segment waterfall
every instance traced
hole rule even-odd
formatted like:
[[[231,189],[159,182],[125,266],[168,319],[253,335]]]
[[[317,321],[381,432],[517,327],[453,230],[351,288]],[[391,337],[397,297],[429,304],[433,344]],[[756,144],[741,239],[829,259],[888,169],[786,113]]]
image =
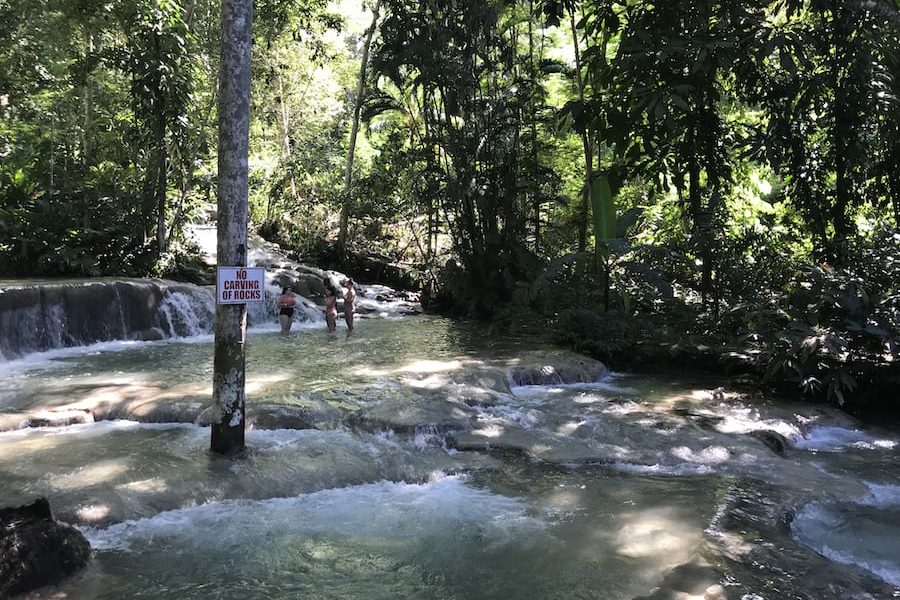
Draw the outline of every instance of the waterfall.
[[[117,340],[156,340],[212,334],[215,315],[215,295],[210,288],[172,281],[135,279],[109,280],[94,280],[51,282],[20,282],[0,286],[0,360],[10,360],[30,353]],[[248,325],[252,327],[275,327],[277,323],[275,301],[281,290],[277,275],[267,274],[265,302],[248,304]],[[301,322],[323,322],[322,310],[308,298],[298,296],[294,320]]]
[[[43,281],[16,281],[0,284],[0,360],[11,360],[34,352],[120,340],[145,341],[198,336],[212,333],[215,319],[215,295],[211,288],[159,279],[102,279]],[[295,322],[324,322],[323,310],[312,298],[323,298],[326,282],[337,289],[346,276],[336,271],[325,270],[293,261],[276,245],[251,235],[249,264],[266,268],[265,302],[247,304],[249,327],[277,329],[278,325],[276,302],[283,286],[290,286],[296,294]],[[356,310],[361,316],[386,317],[422,314],[417,294],[396,291],[384,286],[357,285],[358,297]],[[189,230],[212,267],[215,263],[215,226],[195,225]]]
[[[12,283],[0,286],[0,357],[7,360],[35,352],[116,340],[146,340],[188,336],[212,332],[214,295],[207,288],[169,281],[132,279],[105,280]]]

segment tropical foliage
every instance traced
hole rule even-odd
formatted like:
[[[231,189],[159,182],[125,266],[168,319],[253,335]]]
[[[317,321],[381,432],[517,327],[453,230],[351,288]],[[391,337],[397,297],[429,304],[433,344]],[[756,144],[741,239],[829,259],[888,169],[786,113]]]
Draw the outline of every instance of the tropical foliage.
[[[842,402],[897,365],[900,240],[900,14],[896,0],[703,0],[656,3],[634,0],[373,0],[368,4],[319,0],[261,0],[255,3],[250,211],[254,228],[309,261],[351,270],[363,260],[389,263],[417,280],[432,308],[494,321],[506,327],[556,332],[561,341],[610,360],[632,360],[649,344],[716,346],[727,360]],[[210,0],[0,0],[0,273],[9,276],[174,273],[183,267],[192,249],[184,228],[214,202],[218,57],[218,4]]]

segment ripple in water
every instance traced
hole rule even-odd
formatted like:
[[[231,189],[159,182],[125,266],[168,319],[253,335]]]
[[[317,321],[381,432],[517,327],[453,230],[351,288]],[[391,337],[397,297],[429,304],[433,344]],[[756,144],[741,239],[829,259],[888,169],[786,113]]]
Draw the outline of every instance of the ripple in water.
[[[798,513],[791,526],[795,539],[830,559],[841,563],[859,566],[892,585],[900,586],[900,485],[869,484],[870,493],[856,502],[814,502],[807,505]]]

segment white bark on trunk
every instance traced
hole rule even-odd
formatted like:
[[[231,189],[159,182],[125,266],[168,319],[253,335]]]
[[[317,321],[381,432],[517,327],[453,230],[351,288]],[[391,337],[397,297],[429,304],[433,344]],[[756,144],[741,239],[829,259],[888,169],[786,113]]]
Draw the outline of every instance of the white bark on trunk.
[[[221,54],[219,78],[218,201],[218,227],[217,252],[219,266],[246,266],[247,256],[248,187],[248,169],[252,27],[252,0],[221,0]],[[216,306],[213,399],[220,412],[218,421],[212,424],[211,451],[222,454],[235,454],[244,449],[245,407],[245,376],[246,304]]]

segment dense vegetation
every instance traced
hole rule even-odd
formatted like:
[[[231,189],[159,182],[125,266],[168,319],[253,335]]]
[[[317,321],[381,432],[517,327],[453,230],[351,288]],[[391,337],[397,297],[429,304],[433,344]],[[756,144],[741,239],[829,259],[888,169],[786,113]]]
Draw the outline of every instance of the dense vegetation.
[[[295,250],[303,260],[353,271],[372,258],[398,266],[422,288],[432,307],[517,329],[551,331],[568,344],[614,362],[650,353],[661,360],[660,348],[703,346],[732,366],[795,382],[838,403],[896,372],[900,326],[900,11],[897,0],[700,0],[653,3],[642,0],[373,0],[365,7],[319,0],[258,0],[255,4],[250,219],[262,234]],[[212,0],[0,0],[0,273],[9,276],[179,273],[191,259],[184,227],[215,201],[218,4]]]

